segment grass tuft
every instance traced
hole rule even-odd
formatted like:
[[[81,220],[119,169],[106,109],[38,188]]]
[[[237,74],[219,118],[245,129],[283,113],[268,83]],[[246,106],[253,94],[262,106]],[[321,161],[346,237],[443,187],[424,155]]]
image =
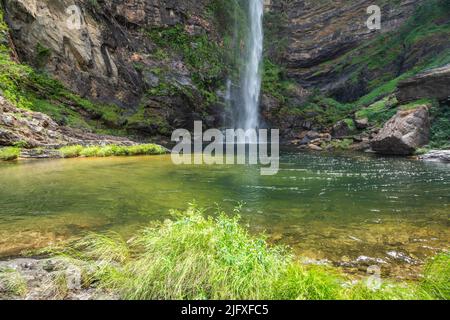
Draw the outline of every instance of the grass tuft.
[[[80,145],[68,146],[64,147],[59,150],[61,157],[65,158],[88,157],[100,157],[123,156],[153,155],[159,155],[167,153],[166,149],[161,146],[153,144],[143,144],[145,145],[127,146],[110,145],[106,146],[92,146],[84,147]]]
[[[0,160],[6,161],[10,161],[15,160],[20,156],[21,149],[17,147],[5,147],[7,148],[0,149]]]
[[[13,269],[6,268],[0,270],[0,294],[4,294],[8,296],[12,296],[21,297],[25,296],[28,290],[27,284],[26,280],[22,277],[20,273]]]
[[[423,290],[431,296],[436,299],[443,300],[450,300],[450,253],[448,252],[437,256],[428,263],[430,264],[427,265],[424,278],[421,284]]]

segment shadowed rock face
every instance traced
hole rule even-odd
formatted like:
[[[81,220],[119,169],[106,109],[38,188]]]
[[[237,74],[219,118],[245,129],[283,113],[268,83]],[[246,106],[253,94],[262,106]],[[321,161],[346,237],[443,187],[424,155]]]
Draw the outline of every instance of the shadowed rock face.
[[[446,100],[450,99],[450,64],[443,67],[429,70],[414,77],[403,81],[399,85],[399,91],[397,94],[398,100],[403,103],[420,99],[427,98],[442,100]]]
[[[371,146],[374,151],[381,154],[394,155],[412,155],[416,150],[416,149],[425,145],[429,142],[430,132],[430,124],[428,106],[422,106],[412,110],[400,111],[390,120],[386,124],[380,132],[371,142]]]

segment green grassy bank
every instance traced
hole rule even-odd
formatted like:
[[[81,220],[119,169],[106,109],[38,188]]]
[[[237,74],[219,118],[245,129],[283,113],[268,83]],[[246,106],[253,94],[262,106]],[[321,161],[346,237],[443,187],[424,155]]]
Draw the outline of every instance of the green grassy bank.
[[[78,263],[82,269],[84,286],[89,287],[94,284],[97,289],[115,293],[122,299],[285,299],[289,300],[306,299],[318,300],[355,299],[450,299],[450,254],[443,254],[430,261],[424,271],[423,279],[418,282],[399,282],[383,281],[380,287],[370,287],[367,281],[354,281],[335,268],[319,266],[306,266],[299,263],[287,247],[269,245],[264,237],[253,237],[240,224],[238,211],[231,217],[220,211],[213,217],[205,217],[203,210],[192,205],[186,212],[173,212],[174,219],[159,223],[147,228],[128,241],[115,234],[103,235],[92,235],[74,243],[58,253]]]

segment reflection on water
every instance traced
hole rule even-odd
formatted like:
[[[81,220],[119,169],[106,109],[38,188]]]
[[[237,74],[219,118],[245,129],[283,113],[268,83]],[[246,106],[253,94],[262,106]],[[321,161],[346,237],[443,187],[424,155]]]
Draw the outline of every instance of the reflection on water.
[[[366,155],[333,155],[286,152],[281,158],[281,169],[277,176],[261,176],[257,166],[173,166],[169,156],[152,157],[32,161],[13,164],[0,163],[0,255],[17,254],[20,250],[39,247],[91,231],[114,230],[128,235],[151,220],[167,218],[169,209],[184,209],[194,198],[199,205],[214,208],[216,203],[229,210],[241,200],[246,203],[243,213],[244,222],[249,224],[252,232],[267,232],[273,242],[289,244],[300,254],[317,259],[326,259],[351,265],[352,261],[367,257],[382,260],[396,273],[394,266],[413,265],[441,250],[449,247],[450,165],[391,158],[377,158]]]

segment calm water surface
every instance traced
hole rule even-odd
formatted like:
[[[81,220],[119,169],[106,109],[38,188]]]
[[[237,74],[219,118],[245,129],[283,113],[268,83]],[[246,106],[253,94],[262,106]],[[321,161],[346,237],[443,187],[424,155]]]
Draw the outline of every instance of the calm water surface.
[[[122,158],[33,161],[0,164],[0,256],[16,255],[22,250],[38,248],[91,231],[113,230],[129,236],[150,221],[168,218],[169,209],[185,209],[192,200],[212,210],[215,202],[225,209],[231,209],[240,201],[244,201],[243,221],[255,233],[266,232],[272,242],[291,245],[299,255],[320,259],[326,259],[353,268],[362,268],[354,264],[373,264],[375,258],[392,274],[401,274],[438,252],[449,248],[450,236],[449,226],[450,200],[450,165],[392,158],[379,158],[368,155],[335,155],[285,152],[282,156],[280,173],[274,177],[260,176],[259,168],[254,166],[173,166],[169,156]]]

